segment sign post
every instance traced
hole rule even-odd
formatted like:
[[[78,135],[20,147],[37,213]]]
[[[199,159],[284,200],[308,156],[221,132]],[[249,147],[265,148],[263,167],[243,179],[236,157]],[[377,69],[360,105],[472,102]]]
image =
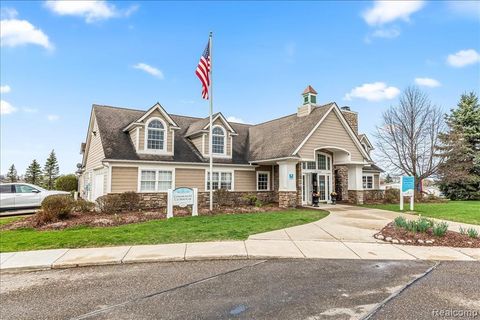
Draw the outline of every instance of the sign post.
[[[400,190],[400,210],[403,211],[404,205],[404,196],[410,196],[410,211],[414,211],[414,181],[415,181],[413,176],[403,176],[401,177]]]
[[[168,188],[167,211],[167,218],[173,218],[173,206],[187,207],[188,205],[192,205],[192,216],[198,216],[198,188],[191,188],[181,187],[173,190]]]

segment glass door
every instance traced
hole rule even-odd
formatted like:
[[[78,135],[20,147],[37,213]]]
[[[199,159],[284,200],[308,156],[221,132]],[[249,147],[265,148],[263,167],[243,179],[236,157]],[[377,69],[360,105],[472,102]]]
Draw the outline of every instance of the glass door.
[[[318,183],[319,201],[326,201],[327,199],[327,195],[326,176],[324,175],[318,175]]]

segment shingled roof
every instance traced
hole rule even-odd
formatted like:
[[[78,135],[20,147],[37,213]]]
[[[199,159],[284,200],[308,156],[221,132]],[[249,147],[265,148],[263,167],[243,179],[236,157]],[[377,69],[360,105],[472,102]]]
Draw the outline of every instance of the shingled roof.
[[[257,161],[290,157],[321,119],[335,103],[331,103],[321,106],[313,107],[308,117],[298,117],[297,113],[256,125],[241,124],[228,122],[238,135],[233,136],[232,159],[224,159],[214,158],[215,163],[246,164]],[[93,109],[98,125],[106,159],[123,160],[141,160],[207,163],[208,159],[204,158],[187,137],[193,132],[203,129],[208,122],[208,118],[199,118],[176,115],[170,115],[180,128],[175,134],[174,151],[173,156],[169,155],[140,154],[136,152],[128,133],[123,131],[126,126],[141,117],[146,111],[113,107],[109,106],[94,105]]]

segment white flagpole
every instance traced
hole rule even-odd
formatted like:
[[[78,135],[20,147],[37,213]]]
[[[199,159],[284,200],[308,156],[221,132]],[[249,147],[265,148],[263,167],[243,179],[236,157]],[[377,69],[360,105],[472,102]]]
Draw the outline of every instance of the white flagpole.
[[[210,81],[209,88],[209,92],[208,92],[210,104],[209,121],[210,125],[209,126],[209,165],[210,179],[209,204],[210,202],[209,208],[211,212],[213,209],[213,187],[212,189],[213,183],[213,169],[212,146],[212,135],[213,131],[212,127],[213,125],[212,121],[213,107],[213,98],[212,85],[213,81],[212,76],[212,61],[213,63],[212,54],[212,32],[210,32],[209,39],[209,50],[210,60],[209,77]]]

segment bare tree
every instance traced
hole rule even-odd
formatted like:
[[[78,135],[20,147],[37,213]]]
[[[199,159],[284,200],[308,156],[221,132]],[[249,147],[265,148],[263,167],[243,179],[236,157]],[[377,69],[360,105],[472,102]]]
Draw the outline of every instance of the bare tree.
[[[416,87],[408,87],[402,94],[399,101],[399,105],[391,107],[382,114],[383,122],[381,127],[377,127],[376,140],[377,154],[381,163],[392,172],[396,174],[406,174],[415,177],[415,182],[417,191],[420,181],[436,173],[442,159],[436,155],[436,148],[439,144],[439,134],[444,131],[445,125],[442,112],[439,108],[432,104],[427,95]]]

